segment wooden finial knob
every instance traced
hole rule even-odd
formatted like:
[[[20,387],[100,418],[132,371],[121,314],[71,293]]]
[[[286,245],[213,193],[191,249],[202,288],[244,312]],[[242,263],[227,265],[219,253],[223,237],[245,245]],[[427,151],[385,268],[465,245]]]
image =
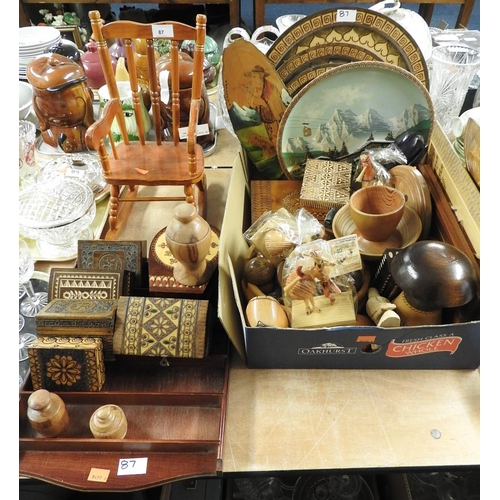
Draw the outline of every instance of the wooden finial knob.
[[[27,402],[28,407],[27,414],[28,419],[32,427],[40,434],[45,437],[56,437],[63,433],[69,426],[69,417],[63,400],[59,396],[44,389],[39,389],[31,394]]]
[[[122,409],[116,405],[110,404],[99,407],[91,416],[89,424],[93,436],[97,439],[123,439],[127,432],[128,427],[126,417]]]

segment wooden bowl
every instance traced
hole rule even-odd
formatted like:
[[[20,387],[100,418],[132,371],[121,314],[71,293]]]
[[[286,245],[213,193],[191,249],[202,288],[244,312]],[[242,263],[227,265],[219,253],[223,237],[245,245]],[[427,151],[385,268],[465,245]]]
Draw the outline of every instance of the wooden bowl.
[[[362,237],[369,241],[379,242],[387,240],[393,233],[396,229],[403,216],[405,205],[405,199],[403,194],[397,189],[384,185],[377,185],[364,187],[354,192],[350,197],[349,204],[351,215],[355,225]]]
[[[471,301],[478,291],[479,284],[478,277],[470,260],[465,253],[452,245],[437,241],[428,240],[417,242],[400,251],[391,262],[391,273],[398,286],[404,291],[408,303],[415,308],[422,311],[432,311],[438,309],[459,307]]]
[[[358,235],[358,244],[360,252],[363,258],[367,260],[376,260],[381,258],[386,248],[404,248],[417,241],[421,233],[422,227],[422,222],[416,211],[405,205],[403,216],[394,233],[399,236],[399,242],[395,246],[390,243],[396,239],[394,238],[381,242],[371,242]],[[349,206],[345,205],[336,214],[332,222],[332,230],[335,237],[340,238],[347,235],[356,233],[356,227],[352,219]]]

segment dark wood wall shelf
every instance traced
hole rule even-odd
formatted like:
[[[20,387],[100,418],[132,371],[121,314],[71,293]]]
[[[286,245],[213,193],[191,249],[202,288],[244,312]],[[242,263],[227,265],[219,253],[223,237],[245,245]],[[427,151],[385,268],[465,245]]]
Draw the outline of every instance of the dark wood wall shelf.
[[[57,438],[42,438],[31,427],[27,418],[27,401],[33,390],[29,376],[19,395],[19,475],[82,491],[133,491],[193,477],[218,477],[222,472],[222,445],[224,430],[228,377],[228,343],[225,336],[214,343],[209,355],[202,359],[168,359],[168,366],[159,358],[120,356],[106,364],[106,382],[101,392],[59,392],[70,414],[70,428]],[[99,406],[112,403],[121,406],[127,416],[128,432],[123,440],[94,439],[89,428],[89,418]],[[148,457],[147,473],[138,475],[117,475],[120,460]],[[109,470],[109,476],[106,482],[89,481],[91,469]]]
[[[240,25],[240,0],[205,0],[201,3],[210,4],[227,4],[229,8],[230,27],[232,28]],[[29,26],[29,17],[24,8],[24,4],[49,4],[51,3],[44,0],[19,0],[19,26]],[[69,0],[63,3],[66,4],[78,4],[93,3],[112,4],[117,3],[127,5],[136,5],[154,3],[147,0],[124,1],[118,0],[95,1],[93,2],[83,0]],[[170,0],[166,3],[173,5],[192,5],[194,0]]]

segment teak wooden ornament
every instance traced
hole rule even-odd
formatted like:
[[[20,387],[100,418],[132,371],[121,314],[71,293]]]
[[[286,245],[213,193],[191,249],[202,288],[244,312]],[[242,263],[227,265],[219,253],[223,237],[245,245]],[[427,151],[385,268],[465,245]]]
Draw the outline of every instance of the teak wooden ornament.
[[[49,301],[56,299],[117,299],[123,294],[128,295],[130,290],[124,290],[125,280],[125,276],[123,271],[100,271],[62,268],[52,268],[50,272],[48,294],[49,292]]]
[[[59,436],[68,428],[70,421],[69,416],[64,401],[56,394],[43,389],[40,389],[33,392],[28,399],[27,404],[28,405],[27,414],[28,419],[31,425],[38,433],[47,438],[51,438]]]
[[[183,285],[196,286],[207,282],[215,269],[207,265],[206,258],[209,252],[212,238],[210,224],[198,214],[195,205],[184,202],[175,207],[173,217],[165,232],[166,244],[177,261],[173,269],[174,278]]]
[[[102,390],[105,380],[105,373],[103,343],[101,338],[85,337],[41,336],[28,346],[28,352],[32,385],[35,390],[42,389],[59,392],[66,391],[75,392],[79,391],[94,392]],[[109,349],[112,352],[111,345]]]
[[[67,333],[71,331],[77,335],[104,335],[113,333],[117,306],[118,304],[117,299],[54,299],[47,304],[35,317],[35,324],[38,333],[55,334],[61,332]]]
[[[203,358],[207,354],[209,345],[207,334],[210,330],[210,324],[209,302],[205,300],[181,299],[158,297],[120,297],[119,302],[116,324],[113,341],[114,354],[127,355],[152,356],[167,358],[173,357],[196,358]]]
[[[135,241],[113,240],[78,240],[77,264],[77,268],[82,269],[100,271],[129,271],[132,275],[134,287],[140,287],[142,279],[142,259],[147,257],[147,241],[143,240]]]
[[[347,325],[356,325],[356,319],[353,298],[350,291],[346,291],[335,295],[335,301],[332,303],[330,299],[324,296],[315,296],[314,299],[316,310],[308,314],[306,310],[306,303],[302,300],[292,300],[291,325],[292,328],[310,328],[329,327]]]
[[[119,406],[112,404],[100,406],[92,415],[89,422],[89,427],[95,439],[123,439],[127,435],[128,425],[124,411]]]

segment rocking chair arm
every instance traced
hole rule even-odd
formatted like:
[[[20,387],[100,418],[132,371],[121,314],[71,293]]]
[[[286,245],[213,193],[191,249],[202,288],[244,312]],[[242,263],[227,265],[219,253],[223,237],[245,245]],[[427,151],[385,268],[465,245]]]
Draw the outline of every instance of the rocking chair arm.
[[[95,151],[98,151],[102,140],[110,133],[113,120],[117,117],[119,113],[122,113],[122,109],[120,100],[116,98],[111,98],[104,106],[101,117],[88,127],[86,132],[85,139],[88,148]]]

